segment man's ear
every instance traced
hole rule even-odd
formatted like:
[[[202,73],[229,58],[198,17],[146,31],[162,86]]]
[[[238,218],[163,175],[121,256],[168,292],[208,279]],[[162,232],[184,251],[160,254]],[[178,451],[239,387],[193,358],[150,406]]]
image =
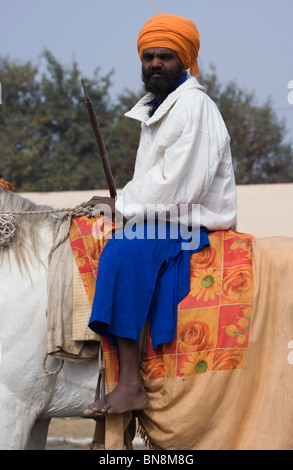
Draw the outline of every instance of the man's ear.
[[[183,63],[181,61],[182,67],[182,75],[186,75],[187,73],[187,72],[185,68]]]

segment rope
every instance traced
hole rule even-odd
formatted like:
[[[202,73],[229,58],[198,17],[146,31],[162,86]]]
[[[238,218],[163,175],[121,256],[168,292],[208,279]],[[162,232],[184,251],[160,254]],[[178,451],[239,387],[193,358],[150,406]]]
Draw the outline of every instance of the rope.
[[[54,214],[55,213],[64,213],[65,217],[66,215],[70,215],[73,217],[78,217],[83,215],[87,215],[90,216],[92,212],[93,208],[90,206],[88,206],[79,205],[74,208],[56,209],[47,209],[36,211],[1,211],[0,213],[0,217],[7,215],[14,215],[12,216],[21,215],[36,215],[50,213]]]
[[[55,375],[59,374],[62,369],[64,364],[64,360],[60,359],[60,361],[59,365],[56,370],[48,370],[46,366],[46,362],[49,355],[49,354],[47,351],[43,359],[42,366],[42,370],[48,375]]]
[[[8,245],[14,236],[16,230],[15,223],[15,218],[12,214],[9,214],[5,215],[0,215],[0,246],[4,246]]]
[[[74,208],[58,209],[47,209],[32,211],[10,211],[0,212],[0,246],[7,246],[13,238],[15,234],[16,229],[15,222],[15,217],[19,215],[24,215],[28,216],[32,215],[49,214],[62,213],[62,218],[60,219],[60,223],[68,217],[70,223],[73,216],[74,217],[79,217],[85,215],[89,218],[92,214],[93,207],[89,206],[78,205]]]

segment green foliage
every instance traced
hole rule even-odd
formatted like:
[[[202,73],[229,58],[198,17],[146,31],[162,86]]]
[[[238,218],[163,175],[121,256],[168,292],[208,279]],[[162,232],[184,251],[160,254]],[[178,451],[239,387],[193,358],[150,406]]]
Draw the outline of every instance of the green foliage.
[[[215,101],[219,108],[231,137],[231,147],[237,184],[282,183],[293,181],[293,150],[291,145],[283,143],[286,133],[286,127],[284,122],[279,122],[268,101],[262,106],[256,106],[254,93],[246,92],[240,89],[235,82],[230,82],[224,87],[219,84],[215,71],[213,68],[210,74],[204,74],[202,82],[211,98]]]
[[[138,121],[124,117],[124,113],[133,107],[141,96],[138,96],[128,91],[123,95],[119,96],[119,99],[116,111],[118,117],[113,121],[111,135],[109,135],[109,149],[111,165],[113,169],[113,174],[117,187],[122,187],[132,178],[136,154],[139,142],[141,123]]]
[[[39,79],[37,69],[28,64],[19,64],[3,58],[0,62],[0,69],[3,94],[3,103],[0,108],[0,156],[0,174],[11,181],[19,191],[44,191],[90,189],[107,187],[93,132],[89,122],[81,80],[82,76],[75,63],[69,68],[62,67],[48,50],[43,52],[42,58],[46,65],[46,70]],[[100,77],[98,68],[92,80],[85,80],[86,87],[97,112],[101,117],[100,124],[107,149],[113,132],[115,109],[111,102],[109,94],[110,76]]]
[[[42,74],[30,63],[21,63],[5,58],[0,58],[0,79],[2,86],[2,103],[0,107],[0,174],[16,186],[18,191],[48,191],[98,189],[107,187],[93,132],[88,118],[81,78],[83,78],[97,113],[100,117],[100,124],[117,188],[124,186],[132,177],[140,130],[140,123],[124,117],[124,113],[134,105],[141,95],[127,91],[119,97],[117,105],[112,103],[110,94],[111,73],[101,78],[99,68],[95,71],[92,80],[82,76],[76,63],[68,67],[62,66],[49,51],[45,50],[41,57]],[[233,82],[224,87],[219,84],[214,70],[209,74],[205,74],[201,80],[207,89],[208,93],[219,107],[230,133],[237,184],[286,182],[293,181],[293,152],[291,146],[283,143],[285,134],[285,125],[278,121],[272,110],[269,102],[260,108],[255,105],[254,95],[243,91]]]

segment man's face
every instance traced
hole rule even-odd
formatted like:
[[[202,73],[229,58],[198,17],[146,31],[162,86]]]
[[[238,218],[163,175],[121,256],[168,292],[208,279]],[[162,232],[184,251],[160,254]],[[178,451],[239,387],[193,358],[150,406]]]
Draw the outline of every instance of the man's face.
[[[185,74],[185,69],[177,53],[173,49],[159,47],[155,47],[144,50],[142,56],[142,79],[145,85],[146,90],[152,92],[158,100],[164,98],[172,91],[173,91],[180,77]]]

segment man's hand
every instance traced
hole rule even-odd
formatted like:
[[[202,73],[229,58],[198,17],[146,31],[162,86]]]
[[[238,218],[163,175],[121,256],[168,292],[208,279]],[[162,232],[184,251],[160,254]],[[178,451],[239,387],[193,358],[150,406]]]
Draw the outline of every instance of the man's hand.
[[[106,197],[98,196],[94,196],[91,200],[83,204],[84,207],[89,206],[93,207],[99,204],[105,204],[110,206],[113,212],[114,210],[115,212],[115,198]]]
[[[83,204],[83,206],[87,207],[88,206],[94,207],[96,206],[100,206],[100,208],[96,208],[99,210],[109,216],[110,214],[114,215],[115,211],[115,198],[106,197],[98,196],[94,196],[91,200]]]

